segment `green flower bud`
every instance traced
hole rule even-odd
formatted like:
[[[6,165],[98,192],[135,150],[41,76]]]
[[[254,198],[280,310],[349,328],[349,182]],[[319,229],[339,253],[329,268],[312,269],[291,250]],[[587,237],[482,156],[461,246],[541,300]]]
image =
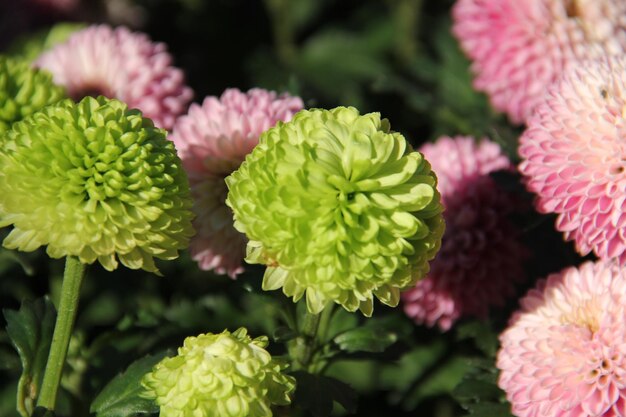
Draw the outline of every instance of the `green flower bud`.
[[[191,224],[191,201],[188,182],[172,142],[166,139],[166,131],[157,128],[137,110],[129,110],[124,103],[102,97],[96,99],[88,97],[76,104],[69,100],[50,106],[14,124],[4,137],[0,149],[0,226],[14,225],[13,229],[4,241],[5,248],[32,251],[46,244],[50,257],[77,256],[81,262],[89,264],[97,260],[109,271],[118,267],[117,258],[129,268],[158,272],[152,258],[171,259],[178,257],[178,250],[186,248],[193,231]]]
[[[226,202],[234,211],[235,227],[249,238],[246,261],[268,265],[263,282],[264,290],[281,289],[296,301],[305,294],[309,312],[319,313],[330,300],[353,312],[358,308],[368,317],[373,311],[373,295],[389,306],[398,305],[400,290],[410,287],[428,272],[428,261],[433,258],[440,246],[444,227],[436,177],[420,153],[412,151],[402,135],[391,131],[388,121],[375,112],[360,116],[356,109],[340,107],[329,111],[318,109],[299,112],[289,123],[280,123],[263,134],[258,145],[237,171],[225,179],[230,191]]]
[[[178,356],[164,359],[155,366],[152,371],[144,376],[142,384],[146,390],[143,395],[147,398],[155,399],[160,408],[160,417],[272,417],[270,405],[285,405],[290,403],[289,395],[295,388],[295,379],[280,372],[287,366],[274,358],[264,349],[268,343],[267,337],[250,338],[243,327],[232,333],[225,331],[220,334],[205,334],[185,339],[183,347],[178,349]]]
[[[47,72],[31,68],[27,62],[13,59],[0,55],[0,134],[8,130],[13,122],[20,120],[50,104],[57,102],[65,97],[64,89],[52,83],[52,76]]]

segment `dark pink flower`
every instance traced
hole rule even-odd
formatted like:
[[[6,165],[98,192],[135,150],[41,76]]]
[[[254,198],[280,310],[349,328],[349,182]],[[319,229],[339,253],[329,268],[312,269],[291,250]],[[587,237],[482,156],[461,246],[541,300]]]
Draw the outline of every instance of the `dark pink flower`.
[[[515,209],[515,201],[511,195],[500,190],[489,174],[494,171],[512,169],[511,163],[501,152],[499,146],[486,140],[477,143],[470,137],[442,137],[436,143],[424,145],[420,150],[431,164],[438,178],[438,185],[445,210],[444,215],[446,226],[441,249],[431,264],[431,272],[412,289],[403,293],[404,311],[418,323],[432,326],[436,324],[443,330],[448,330],[459,317],[469,315],[483,317],[487,315],[490,306],[503,304],[506,299],[514,293],[514,285],[524,278],[522,263],[528,252],[517,239],[518,233],[506,217]]]

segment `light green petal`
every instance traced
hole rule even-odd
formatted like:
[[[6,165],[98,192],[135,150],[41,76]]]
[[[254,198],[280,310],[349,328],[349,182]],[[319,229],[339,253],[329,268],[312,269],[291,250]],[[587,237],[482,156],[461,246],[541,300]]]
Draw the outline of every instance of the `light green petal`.
[[[13,235],[3,241],[6,246],[29,252],[45,245],[50,257],[78,256],[82,263],[92,263],[97,259],[107,271],[117,269],[118,260],[130,268],[158,272],[153,258],[174,259],[180,249],[186,248],[193,231],[191,224],[191,201],[188,183],[172,142],[167,140],[164,131],[156,128],[136,110],[129,110],[124,103],[102,97],[96,98],[88,97],[76,104],[68,99],[49,106],[16,123],[5,133],[0,153],[3,168],[0,172],[0,220],[5,225],[14,224]]]
[[[15,59],[0,55],[0,133],[9,130],[13,123],[26,117],[49,105],[57,102],[66,96],[63,88],[53,83],[51,74],[41,70],[31,68],[26,60]]]
[[[348,311],[360,310],[369,316],[372,312],[374,295],[390,306],[397,304],[399,289],[405,287],[407,280],[423,277],[440,244],[443,231],[442,208],[436,186],[437,180],[428,163],[419,152],[413,152],[401,133],[390,132],[390,124],[376,113],[362,115],[354,108],[339,107],[330,111],[319,109],[298,112],[290,122],[278,124],[261,135],[258,145],[239,168],[225,180],[229,190],[226,203],[233,210],[236,229],[248,235],[247,261],[269,265],[262,284],[265,290],[280,289],[296,301],[306,293],[309,312],[317,313],[329,302],[339,303]]]
[[[283,373],[286,364],[271,357],[269,353],[264,349],[267,345],[267,337],[263,336],[252,340],[244,327],[231,333],[226,330],[220,334],[206,334],[186,338],[176,357],[162,359],[142,380],[142,397],[154,400],[160,407],[161,416],[167,415],[186,417],[209,416],[254,417],[272,417],[271,408],[273,404],[285,405],[290,403],[290,397],[295,387],[295,379]]]

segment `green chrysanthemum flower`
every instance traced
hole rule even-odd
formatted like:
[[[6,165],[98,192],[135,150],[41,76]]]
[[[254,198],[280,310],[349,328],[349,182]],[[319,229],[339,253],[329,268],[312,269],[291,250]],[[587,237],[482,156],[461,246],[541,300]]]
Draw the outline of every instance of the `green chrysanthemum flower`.
[[[8,130],[13,122],[20,120],[50,104],[57,102],[65,97],[64,89],[52,83],[52,75],[44,71],[31,68],[27,62],[6,57],[0,55],[0,134]]]
[[[187,337],[182,347],[178,349],[178,356],[164,359],[155,366],[152,371],[144,376],[142,384],[146,390],[143,395],[147,398],[155,399],[160,408],[160,417],[272,417],[271,405],[285,405],[290,403],[289,395],[295,388],[295,379],[280,372],[287,366],[272,357],[265,349],[268,343],[267,337],[250,338],[243,327],[232,333],[225,331],[220,334],[204,334],[197,337]]]
[[[0,143],[0,227],[14,225],[13,229],[3,242],[6,248],[32,251],[45,244],[50,257],[77,256],[82,263],[92,263],[97,259],[108,271],[118,267],[116,257],[129,268],[158,272],[152,258],[171,259],[178,257],[178,250],[186,247],[192,234],[189,185],[172,142],[166,139],[165,131],[157,128],[137,110],[129,110],[124,103],[102,97],[96,99],[88,97],[76,104],[69,100],[50,106],[14,124]]]
[[[289,123],[280,123],[263,134],[258,145],[236,172],[226,179],[229,190],[227,203],[234,211],[235,227],[249,237],[247,262],[268,264],[263,283],[264,290],[281,289],[296,301],[305,294],[310,313],[319,313],[330,300],[351,311],[360,310],[368,317],[373,311],[373,295],[387,305],[396,306],[399,300],[399,291],[411,286],[428,272],[428,262],[439,249],[444,228],[439,194],[436,188],[436,177],[420,153],[412,152],[403,135],[391,131],[388,122],[375,113],[360,116],[356,109],[340,107],[330,111],[318,109],[299,112]]]

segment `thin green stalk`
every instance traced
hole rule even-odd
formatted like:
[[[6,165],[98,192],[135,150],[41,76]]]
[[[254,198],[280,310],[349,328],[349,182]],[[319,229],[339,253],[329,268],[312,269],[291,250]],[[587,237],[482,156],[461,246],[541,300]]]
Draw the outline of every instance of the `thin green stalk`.
[[[332,317],[335,310],[335,303],[331,303],[325,307],[320,314],[320,320],[318,332],[321,340],[325,342],[328,336],[328,327]]]
[[[294,365],[294,370],[304,370],[309,371],[312,365],[311,361],[313,357],[313,353],[317,345],[317,335],[319,327],[321,314],[312,314],[307,311],[306,310],[299,327],[299,336],[293,341],[289,347],[290,355]]]
[[[291,16],[292,0],[265,0],[265,5],[271,19],[274,41],[277,53],[279,58],[284,65],[289,66],[294,62],[297,53],[293,25],[293,20]]]
[[[423,0],[391,0],[390,2],[393,9],[393,19],[396,32],[395,41],[395,53],[402,63],[406,64],[410,64],[416,59],[419,48],[418,38],[421,13]]]
[[[56,321],[50,350],[37,405],[46,409],[54,411],[63,369],[78,307],[80,287],[85,274],[86,268],[77,257],[67,256]]]

